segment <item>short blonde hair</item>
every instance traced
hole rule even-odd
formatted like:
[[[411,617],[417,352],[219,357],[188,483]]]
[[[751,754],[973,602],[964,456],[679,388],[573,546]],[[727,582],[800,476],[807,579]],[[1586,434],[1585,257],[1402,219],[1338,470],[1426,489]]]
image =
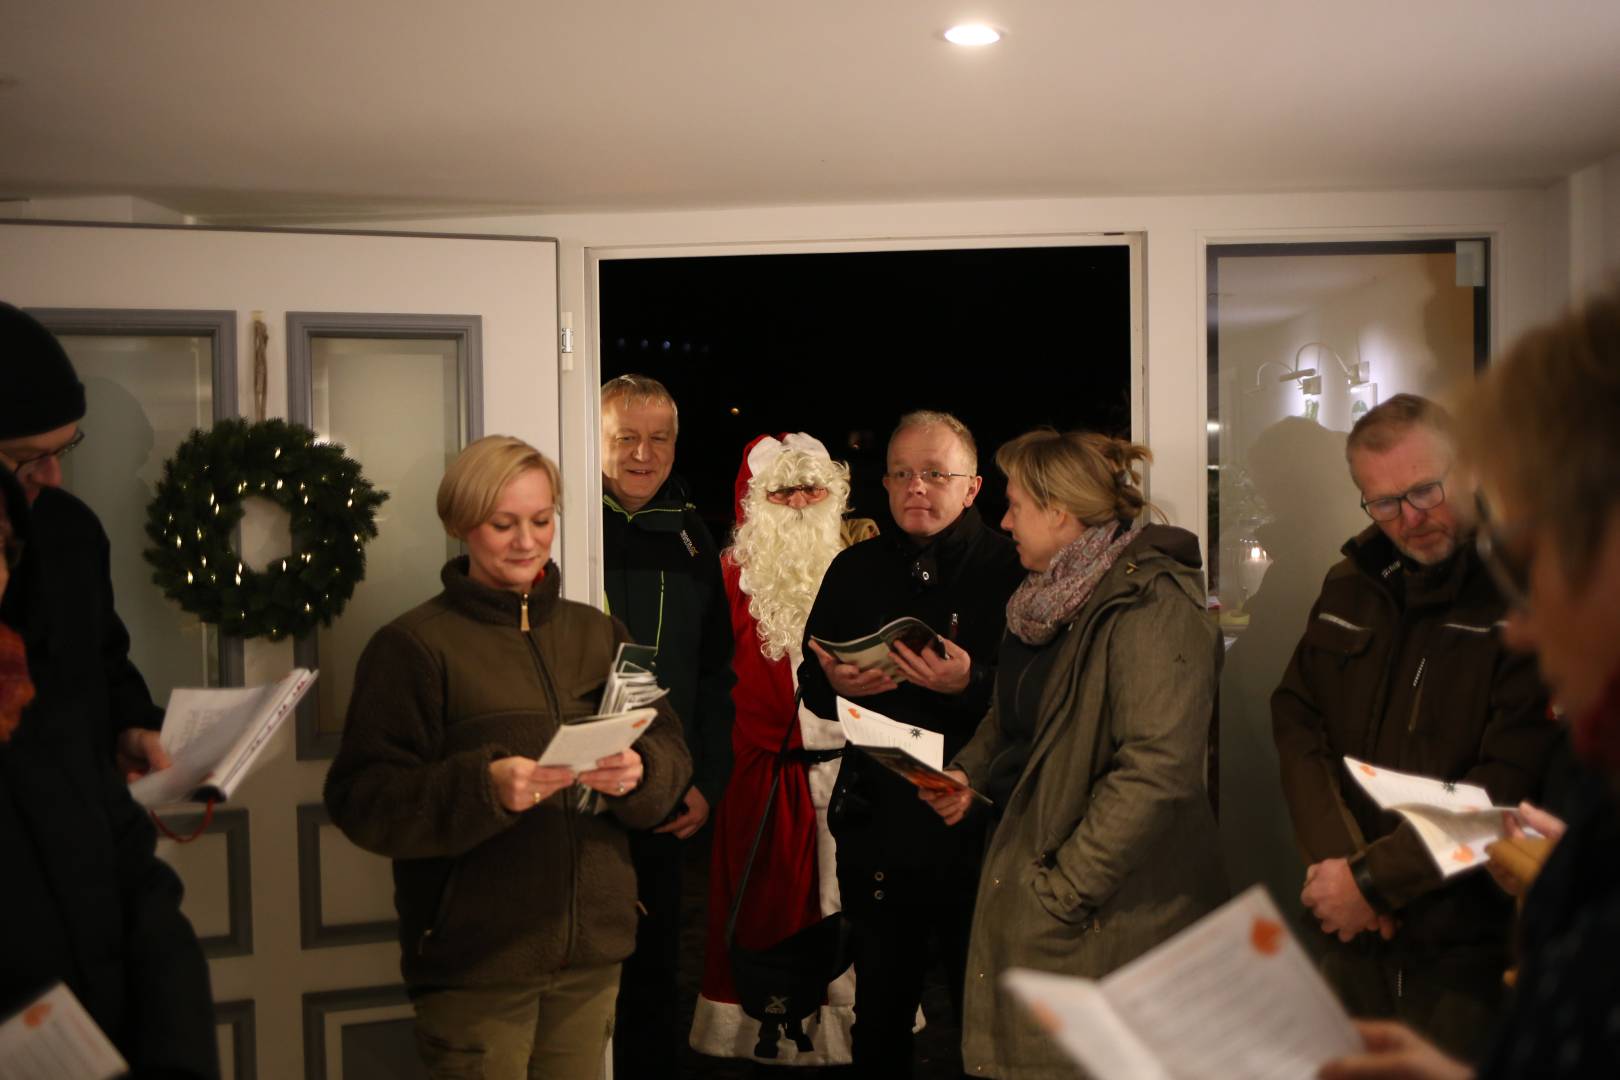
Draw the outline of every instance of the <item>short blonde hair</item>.
[[[978,457],[976,443],[970,431],[963,422],[948,412],[929,410],[916,410],[902,416],[890,437],[890,443],[905,431],[913,429],[939,427],[949,430],[957,439],[967,456],[969,472],[976,475],[978,468]]]
[[[484,437],[468,445],[449,465],[438,488],[436,504],[438,514],[447,534],[460,540],[490,517],[503,490],[517,475],[538,468],[546,475],[553,495],[553,506],[560,511],[562,500],[561,476],[556,464],[539,450],[518,438],[498,435]]]
[[[1044,427],[1019,436],[998,448],[995,459],[1000,470],[1027,493],[1038,508],[1060,508],[1088,527],[1116,520],[1133,521],[1148,507],[1135,466],[1139,463],[1151,463],[1152,453],[1146,446],[1092,432],[1060,432]]]
[[[1345,451],[1347,461],[1352,460],[1355,453],[1364,450],[1378,455],[1387,452],[1410,431],[1420,427],[1435,433],[1449,446],[1455,442],[1455,424],[1449,412],[1441,405],[1427,398],[1409,393],[1399,393],[1372,408],[1357,420],[1347,437]]]
[[[672,412],[674,432],[678,434],[679,419],[677,404],[667,389],[658,379],[635,373],[627,373],[608,380],[601,388],[600,407],[604,412],[609,405],[622,401],[627,405],[665,404]]]
[[[1497,361],[1477,384],[1462,414],[1460,447],[1463,457],[1492,491],[1512,503],[1527,519],[1551,525],[1572,584],[1583,584],[1615,509],[1620,508],[1620,284],[1615,284],[1555,321],[1526,333]]]

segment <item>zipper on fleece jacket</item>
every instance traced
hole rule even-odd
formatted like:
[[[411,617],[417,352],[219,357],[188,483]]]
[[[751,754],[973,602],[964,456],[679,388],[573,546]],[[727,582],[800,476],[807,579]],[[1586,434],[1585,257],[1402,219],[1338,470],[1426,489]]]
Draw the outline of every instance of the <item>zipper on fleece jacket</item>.
[[[573,812],[569,798],[562,799],[563,820],[570,858],[569,918],[562,965],[567,965],[572,956],[576,941],[578,920],[578,853],[573,820]],[[522,598],[520,613],[521,619],[520,628],[556,721],[560,725],[563,721],[562,709],[552,678],[531,632],[528,617],[528,597],[526,593]]]

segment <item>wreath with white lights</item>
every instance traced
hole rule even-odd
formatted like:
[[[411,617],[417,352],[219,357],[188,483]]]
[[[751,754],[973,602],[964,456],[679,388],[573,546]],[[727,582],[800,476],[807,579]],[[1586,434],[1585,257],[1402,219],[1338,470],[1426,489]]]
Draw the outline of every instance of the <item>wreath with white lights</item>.
[[[154,545],[145,552],[156,585],[184,610],[236,637],[277,639],[304,634],[340,615],[365,573],[365,543],[377,535],[376,510],[388,497],[361,475],[361,466],[336,445],[318,442],[311,429],[276,418],[251,424],[239,419],[221,421],[208,430],[194,430],[166,465],[148,510],[146,533]],[[293,551],[259,572],[244,565],[233,543],[233,534],[244,514],[244,499],[257,496],[274,502],[290,512]]]

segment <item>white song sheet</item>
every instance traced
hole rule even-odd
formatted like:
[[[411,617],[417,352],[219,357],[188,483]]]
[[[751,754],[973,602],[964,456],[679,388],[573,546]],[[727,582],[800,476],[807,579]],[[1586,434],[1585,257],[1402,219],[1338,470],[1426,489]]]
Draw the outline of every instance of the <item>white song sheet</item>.
[[[1101,1080],[1136,1080],[1140,1077],[1209,1080],[1243,1077],[1258,1080],[1302,1080],[1314,1076],[1323,1063],[1360,1049],[1350,1020],[1287,928],[1263,887],[1256,886],[1100,982],[1015,970],[1004,975],[1005,984],[1031,1007],[1037,1019],[1075,1059]]]
[[[1449,877],[1482,865],[1489,859],[1484,847],[1506,835],[1505,815],[1513,812],[1513,808],[1493,806],[1487,790],[1477,785],[1448,782],[1380,767],[1346,756],[1343,761],[1350,775],[1380,807],[1400,814],[1413,826],[1443,876]]]
[[[898,722],[882,714],[856,705],[839,695],[835,698],[839,724],[843,727],[848,744],[866,747],[890,747],[904,750],[926,764],[937,770],[943,770],[943,734],[938,731]]]
[[[125,1075],[129,1068],[121,1055],[67,987],[59,983],[0,1025],[0,1080],[104,1080]]]
[[[641,708],[613,715],[593,717],[561,726],[537,762],[543,766],[567,766],[577,774],[595,769],[599,760],[627,749],[639,738],[658,714],[655,708]]]

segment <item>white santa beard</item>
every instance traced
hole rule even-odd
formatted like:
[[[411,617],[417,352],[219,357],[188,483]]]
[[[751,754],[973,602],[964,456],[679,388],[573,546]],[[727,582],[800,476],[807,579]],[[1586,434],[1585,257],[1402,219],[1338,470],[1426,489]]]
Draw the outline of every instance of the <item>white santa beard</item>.
[[[736,531],[731,555],[740,567],[739,586],[750,599],[749,610],[755,619],[763,654],[772,661],[790,654],[797,655],[808,615],[828,565],[842,548],[840,500],[830,497],[800,510],[772,503],[751,491],[744,501],[745,521]]]

